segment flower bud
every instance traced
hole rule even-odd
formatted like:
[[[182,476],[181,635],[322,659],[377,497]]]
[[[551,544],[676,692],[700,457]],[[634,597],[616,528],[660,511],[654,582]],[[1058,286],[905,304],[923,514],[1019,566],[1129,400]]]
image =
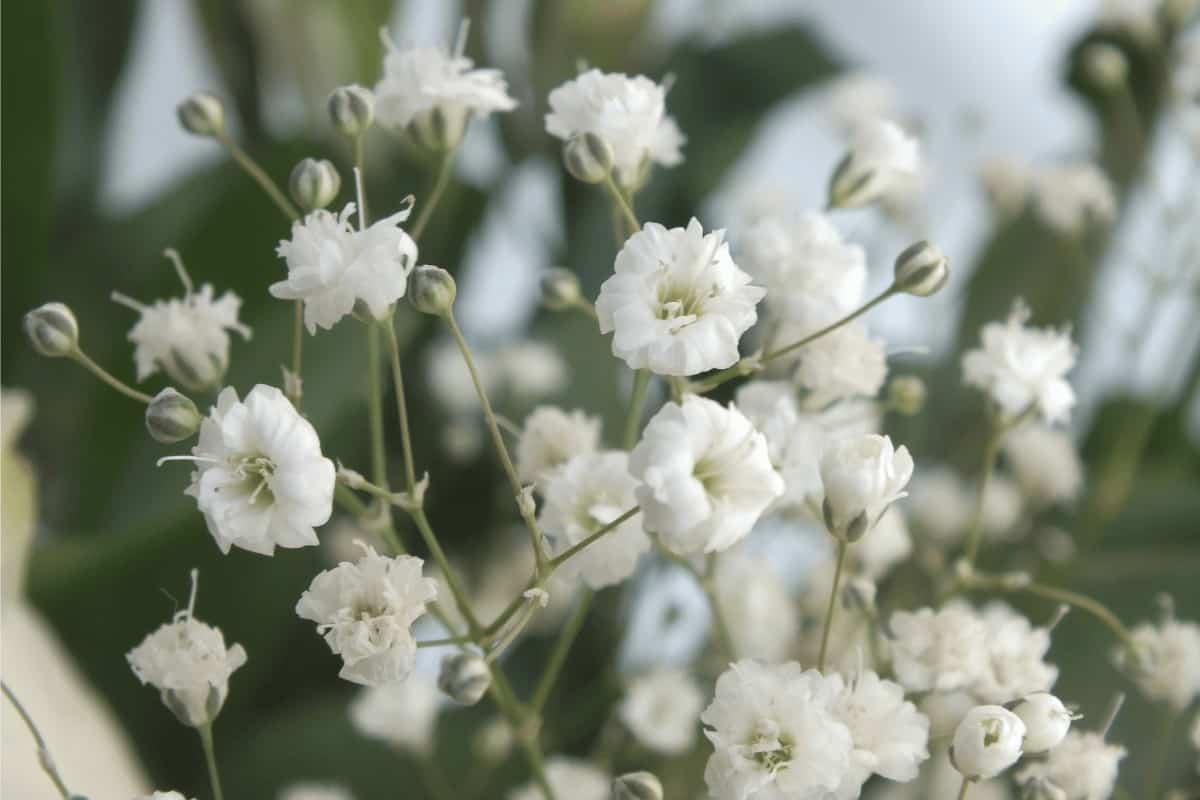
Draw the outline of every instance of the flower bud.
[[[927,395],[927,390],[924,381],[918,377],[909,375],[901,375],[892,379],[888,387],[888,406],[900,414],[906,416],[915,416],[923,409]]]
[[[1115,90],[1127,82],[1129,68],[1128,61],[1123,51],[1113,44],[1102,42],[1094,42],[1086,46],[1080,55],[1083,74],[1087,81],[1096,87],[1105,91]]]
[[[433,153],[445,153],[456,148],[464,136],[469,113],[461,109],[449,109],[439,105],[416,114],[408,125],[408,132],[419,146]]]
[[[1075,716],[1056,696],[1045,692],[1037,692],[1024,697],[1012,707],[1012,711],[1025,723],[1026,733],[1023,748],[1026,752],[1039,753],[1049,750],[1059,744],[1065,737]]]
[[[216,719],[222,709],[228,692],[227,685],[221,687],[209,685],[178,689],[162,689],[161,698],[164,704],[180,723],[188,727],[198,728],[211,723]]]
[[[461,652],[445,658],[442,662],[438,682],[439,689],[452,699],[463,705],[473,705],[479,702],[490,686],[491,680],[490,670],[483,658],[476,654],[468,652]]]
[[[552,268],[542,275],[540,282],[543,304],[546,308],[556,311],[564,310],[573,306],[581,300],[582,296],[578,279],[575,274],[564,268]]]
[[[912,458],[905,447],[894,449],[890,438],[874,435],[862,435],[842,439],[830,446],[822,456],[819,465],[819,472],[825,492],[822,508],[823,519],[829,532],[836,538],[848,542],[855,542],[870,530],[890,504],[905,495],[904,488],[911,477],[913,465]]]
[[[445,270],[439,267],[428,265],[416,267],[410,279],[409,296],[411,304],[420,312],[433,315],[444,315],[450,312],[456,296],[456,284],[454,278]]]
[[[959,724],[955,732],[950,753],[951,760],[957,771],[967,778],[976,780],[990,778],[1010,767],[1021,757],[1026,728],[1021,718],[1000,706],[986,705],[972,708]]]
[[[25,330],[35,350],[42,355],[49,357],[68,357],[77,351],[79,334],[77,320],[69,307],[62,303],[52,302],[43,305],[27,313],[24,319]]]
[[[874,170],[859,170],[854,168],[852,154],[848,153],[838,164],[831,175],[828,188],[827,205],[832,208],[854,208],[864,206],[874,198],[870,189],[875,177]]]
[[[611,173],[613,166],[613,150],[607,140],[596,134],[587,132],[572,136],[564,145],[563,150],[564,165],[568,173],[581,182],[595,184],[604,181]]]
[[[170,444],[182,441],[194,435],[199,428],[203,418],[193,401],[173,388],[167,387],[157,394],[146,408],[145,417],[146,427],[152,438],[163,444]]]
[[[334,128],[343,135],[353,138],[362,134],[373,123],[375,98],[370,90],[358,85],[347,85],[335,89],[330,95],[328,101],[328,110]]]
[[[929,296],[941,289],[949,278],[948,260],[936,245],[924,240],[910,246],[900,253],[894,264],[894,286],[900,291],[919,296]]]
[[[612,790],[612,800],[663,800],[663,790],[660,780],[653,774],[646,771],[640,771],[625,774],[618,777],[613,781]]]
[[[224,107],[222,101],[214,95],[204,92],[192,94],[177,105],[176,111],[179,122],[186,131],[199,136],[213,137],[222,133],[224,129]]]
[[[305,212],[327,207],[335,198],[339,191],[341,182],[339,173],[330,161],[322,159],[305,158],[298,163],[292,171],[289,180],[289,189],[293,199]]]

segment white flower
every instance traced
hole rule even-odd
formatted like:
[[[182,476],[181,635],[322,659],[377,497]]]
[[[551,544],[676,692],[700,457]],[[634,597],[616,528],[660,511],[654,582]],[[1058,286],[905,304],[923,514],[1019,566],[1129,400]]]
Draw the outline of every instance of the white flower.
[[[739,551],[724,553],[717,561],[715,573],[716,596],[728,627],[734,650],[739,657],[760,659],[767,662],[777,662],[787,657],[795,642],[795,636],[800,627],[797,610],[780,576],[769,560],[761,556],[752,556]]]
[[[887,120],[873,120],[857,126],[853,133],[849,151],[834,172],[829,189],[829,202],[832,207],[846,208],[863,206],[894,193],[902,192],[914,181],[919,179],[921,168],[919,144],[896,124]]]
[[[1113,793],[1120,762],[1126,755],[1126,748],[1106,743],[1100,733],[1071,731],[1058,746],[1052,749],[1044,760],[1032,761],[1017,773],[1017,780],[1022,783],[1040,778],[1047,779],[1064,791],[1068,800],[1107,800]]]
[[[884,341],[869,337],[866,327],[858,321],[852,321],[813,341],[797,351],[798,362],[794,375],[795,383],[807,392],[803,404],[809,408],[823,408],[837,401],[857,397],[875,397],[888,377]],[[804,336],[800,329],[790,325],[783,325],[775,339],[775,346],[786,346]]]
[[[771,505],[770,510],[808,510],[820,502],[821,488],[818,464],[820,456],[831,434],[818,415],[804,413],[799,408],[794,387],[786,381],[752,380],[740,387],[736,395],[736,406],[766,438],[770,462],[784,480],[785,492]]]
[[[475,69],[473,61],[462,54],[462,44],[452,53],[443,47],[398,48],[385,33],[382,38],[386,49],[383,76],[375,87],[375,116],[380,125],[394,131],[401,131],[411,123],[435,109],[442,113],[445,127],[460,136],[469,116],[485,117],[494,112],[511,111],[518,103],[508,94],[507,85],[502,73],[495,69]]]
[[[280,793],[279,800],[353,800],[353,794],[345,787],[333,784],[304,782],[290,785]]]
[[[582,760],[560,756],[548,758],[545,764],[545,773],[547,781],[555,797],[572,800],[610,800],[611,778],[603,771]],[[541,800],[544,796],[542,791],[536,783],[532,782],[509,793],[509,800]]]
[[[230,675],[246,663],[246,652],[239,643],[227,648],[221,631],[194,618],[192,611],[195,599],[195,588],[189,608],[178,613],[172,622],[162,625],[127,654],[126,658],[138,680],[159,690],[164,703],[183,724],[195,727],[211,723],[219,713],[228,695]]]
[[[425,612],[427,603],[435,599],[437,593],[435,580],[422,577],[422,559],[405,555],[392,558],[380,556],[370,546],[363,545],[364,555],[355,563],[345,562],[316,576],[297,604],[296,613],[301,617],[316,622],[332,652],[342,656],[344,665],[339,674],[345,680],[371,686],[403,680],[412,672],[416,651],[416,643],[410,630],[411,624]]]
[[[643,76],[630,76],[591,69],[551,91],[548,100],[550,110],[545,117],[546,132],[565,141],[577,134],[592,133],[604,139],[613,149],[614,178],[623,186],[631,188],[640,184],[646,168],[650,162],[670,167],[682,162],[680,149],[685,140],[674,120],[665,113],[666,88]]]
[[[726,408],[711,400],[688,394],[681,405],[673,402],[665,404],[646,425],[641,440],[630,455],[630,472],[641,482],[636,491],[646,531],[659,534],[666,546],[681,555],[724,550],[745,536],[770,503],[784,491],[783,481],[770,465],[765,439],[735,407]]]
[[[434,728],[442,701],[442,696],[433,681],[424,675],[417,673],[402,681],[389,682],[363,689],[352,702],[349,709],[350,719],[355,729],[364,736],[383,741],[394,748],[424,756],[432,754]]]
[[[685,671],[665,670],[640,676],[631,682],[617,712],[621,721],[639,742],[654,751],[668,755],[680,755],[690,750],[695,740],[701,711],[704,706],[704,696],[695,681]]]
[[[1112,222],[1116,213],[1116,199],[1111,182],[1100,168],[1089,162],[1048,168],[1034,176],[1032,192],[1037,213],[1045,225],[1061,233],[1075,235],[1081,233],[1090,225],[1102,225]]]
[[[1131,630],[1136,656],[1132,656],[1125,650],[1118,651],[1115,658],[1119,666],[1125,667],[1146,697],[1154,701],[1167,703],[1176,713],[1184,710],[1200,693],[1200,625],[1168,618],[1158,625],[1143,623]]]
[[[276,547],[293,548],[319,544],[314,528],[326,523],[331,515],[336,470],[331,460],[322,456],[317,432],[277,388],[259,384],[241,402],[232,386],[224,389],[200,427],[199,439],[190,456],[175,456],[160,460],[191,460],[197,465],[186,493],[195,498],[210,531],[222,552],[227,554],[233,546],[270,556]]]
[[[738,258],[744,268],[767,288],[767,302],[781,318],[793,323],[799,338],[848,314],[861,304],[866,280],[866,254],[860,245],[847,243],[826,216],[815,212],[806,212],[791,223],[773,215],[760,219],[739,238]]]
[[[917,777],[920,764],[928,758],[929,719],[904,698],[904,691],[901,686],[868,670],[862,672],[844,686],[840,675],[833,674],[828,679],[837,689],[838,696],[833,705],[833,715],[848,727],[853,741],[850,769],[833,797],[837,800],[854,800],[859,797],[863,783],[874,773],[893,781],[908,782]]]
[[[614,274],[603,283],[596,305],[601,333],[613,333],[612,351],[633,369],[647,368],[657,374],[687,376],[731,366],[739,359],[738,340],[757,320],[756,306],[765,294],[731,259],[723,230],[705,234],[699,221],[693,218],[686,228],[667,229],[656,223],[648,223],[626,241],[615,259]]]
[[[1062,741],[1069,731],[1074,715],[1066,707],[1059,698],[1046,692],[1035,692],[1024,697],[1012,708],[1013,712],[1022,719],[1026,726],[1025,751],[1032,753],[1040,753],[1052,749]]]
[[[902,685],[914,692],[933,690],[944,692],[970,687],[987,668],[987,628],[967,606],[951,602],[936,612],[929,608],[923,608],[914,612],[898,611],[892,614],[889,624],[895,675]]]
[[[979,168],[979,176],[989,200],[995,210],[1005,217],[1014,217],[1024,208],[1030,189],[1031,177],[1028,165],[1022,160],[1016,157],[998,156],[984,161]]]
[[[134,800],[188,800],[185,795],[177,791],[155,791],[151,794],[142,796]]]
[[[1050,634],[1046,629],[1033,627],[1025,617],[1002,603],[990,603],[977,617],[985,628],[987,669],[981,671],[970,687],[973,693],[984,703],[1007,703],[1030,693],[1049,690],[1058,678],[1058,668],[1043,661],[1050,646]]]
[[[552,541],[553,554],[558,556],[638,505],[635,495],[637,482],[628,472],[628,453],[612,450],[578,455],[572,458],[545,482],[545,500],[539,520],[542,530]],[[650,542],[636,514],[566,561],[560,569],[565,577],[578,576],[589,587],[596,590],[619,583],[633,574],[640,556],[649,549]]]
[[[986,486],[981,513],[981,529],[985,538],[995,541],[1010,541],[1022,532],[1018,527],[1023,511],[1023,498],[1021,489],[1012,479],[1000,472],[992,475]]]
[[[1023,424],[1005,436],[1004,451],[1008,462],[1018,482],[1028,499],[1037,506],[1069,502],[1077,496],[1083,484],[1083,465],[1069,433],[1038,424]]]
[[[850,729],[834,712],[840,684],[794,662],[768,666],[749,659],[736,662],[717,679],[714,699],[701,716],[714,749],[705,769],[705,781],[714,800],[745,800],[754,796],[776,800],[822,800],[839,787],[850,769],[854,745]]]
[[[830,110],[834,119],[841,127],[851,132],[862,126],[881,119],[894,117],[897,105],[895,87],[886,80],[866,72],[855,72],[838,77],[831,84],[829,91]]]
[[[821,457],[820,472],[824,490],[823,514],[827,528],[835,536],[855,541],[870,530],[890,505],[907,494],[904,490],[913,472],[913,461],[906,447],[894,449],[890,437],[866,434],[833,442]]]
[[[956,473],[945,467],[924,468],[912,479],[909,506],[914,520],[922,533],[942,545],[948,545],[958,542],[965,534],[973,512],[973,501],[966,487]]]
[[[292,239],[279,242],[276,253],[287,262],[288,278],[270,286],[270,293],[277,298],[304,301],[304,320],[309,333],[315,333],[317,326],[328,329],[354,310],[356,303],[362,302],[374,319],[383,319],[393,303],[405,294],[408,276],[416,264],[417,247],[408,234],[396,226],[410,215],[411,204],[394,214],[379,220],[361,232],[348,222],[356,207],[351,203],[337,216],[320,208],[292,225]]]
[[[573,457],[595,452],[598,446],[602,421],[579,410],[568,412],[554,406],[539,406],[528,415],[524,423],[516,451],[516,467],[519,478],[524,482],[544,482]]]
[[[1048,423],[1066,421],[1075,402],[1075,393],[1064,377],[1075,363],[1076,349],[1068,332],[1026,327],[1030,312],[1026,305],[1018,299],[1005,322],[984,324],[981,335],[982,348],[965,352],[962,361],[964,381],[988,393],[993,401],[1008,415],[1017,415],[1033,404]]]
[[[536,400],[562,391],[568,384],[568,369],[560,350],[544,342],[528,340],[520,340],[501,347],[493,355],[497,378],[503,381],[505,388],[516,402],[523,403]]]
[[[1026,727],[1020,717],[1000,706],[984,705],[973,708],[959,724],[954,734],[951,754],[955,767],[966,777],[976,779],[993,777],[1014,764],[1021,756]]]
[[[898,509],[893,507],[883,513],[869,536],[865,537],[850,550],[850,556],[859,566],[861,571],[865,576],[876,580],[881,578],[895,566],[909,557],[913,549],[913,543],[904,514]]]

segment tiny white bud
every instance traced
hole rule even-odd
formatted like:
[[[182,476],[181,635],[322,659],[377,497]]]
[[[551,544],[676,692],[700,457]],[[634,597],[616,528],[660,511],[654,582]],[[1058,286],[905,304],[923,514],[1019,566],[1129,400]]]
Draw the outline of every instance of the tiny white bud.
[[[1023,747],[1026,752],[1039,753],[1049,750],[1059,744],[1065,737],[1075,716],[1056,696],[1045,692],[1037,692],[1024,697],[1013,706],[1012,711],[1025,723],[1026,733]]]
[[[423,313],[439,316],[448,315],[456,297],[456,284],[454,278],[445,270],[437,266],[423,265],[414,270],[410,279],[409,292],[409,299],[414,308]]]
[[[219,98],[211,94],[202,92],[190,95],[177,105],[176,111],[179,122],[185,130],[195,135],[211,137],[221,134],[224,129],[224,106]]]
[[[640,771],[625,774],[618,777],[614,780],[612,788],[612,800],[663,800],[663,790],[660,780],[653,774],[646,771]]]
[[[587,132],[573,135],[563,146],[563,162],[568,173],[581,182],[595,184],[602,182],[609,176],[613,168],[613,149],[606,139],[594,133]]]
[[[573,307],[582,297],[578,279],[575,274],[565,268],[552,268],[543,274],[540,281],[540,285],[543,305],[550,310],[558,311]]]
[[[1129,68],[1128,61],[1123,51],[1113,44],[1102,42],[1093,42],[1085,47],[1080,55],[1083,73],[1088,82],[1105,91],[1112,91],[1124,85],[1127,81]]]
[[[328,101],[328,111],[334,128],[347,137],[358,137],[373,123],[375,98],[370,90],[358,85],[348,85],[336,88],[330,95]]]
[[[461,109],[452,109],[437,105],[415,115],[408,125],[408,132],[419,146],[433,153],[446,153],[456,148],[464,136],[468,119],[468,111]]]
[[[305,158],[298,163],[292,171],[289,180],[289,190],[294,201],[306,212],[327,207],[336,197],[340,189],[341,181],[339,173],[330,161],[323,159]]]
[[[532,484],[522,487],[522,488],[516,499],[521,515],[526,518],[536,516],[536,503],[534,499],[534,486]]]
[[[43,305],[27,313],[24,318],[24,327],[33,347],[39,354],[49,357],[63,357],[72,355],[77,351],[79,333],[77,320],[69,307],[62,303],[52,302]]]
[[[930,242],[924,240],[911,245],[899,254],[894,263],[894,285],[900,291],[918,296],[929,296],[940,290],[949,279],[948,259],[937,246]]]
[[[534,587],[525,591],[522,596],[531,602],[544,609],[548,606],[550,599],[549,593],[543,589]]]
[[[924,407],[927,395],[927,390],[924,381],[918,377],[910,375],[903,375],[894,377],[890,382],[888,388],[888,407],[905,416],[916,416]]]
[[[152,438],[161,443],[170,444],[185,440],[195,434],[199,428],[203,418],[194,402],[189,398],[171,387],[167,387],[157,394],[147,406],[145,416],[146,427]]]
[[[482,657],[470,652],[460,652],[443,659],[438,679],[438,688],[452,699],[463,705],[473,705],[479,702],[490,686],[491,678],[489,667]]]
[[[1020,717],[1000,706],[985,705],[975,707],[968,712],[956,729],[950,754],[954,766],[965,777],[978,780],[993,777],[1014,764],[1021,756],[1026,727]]]

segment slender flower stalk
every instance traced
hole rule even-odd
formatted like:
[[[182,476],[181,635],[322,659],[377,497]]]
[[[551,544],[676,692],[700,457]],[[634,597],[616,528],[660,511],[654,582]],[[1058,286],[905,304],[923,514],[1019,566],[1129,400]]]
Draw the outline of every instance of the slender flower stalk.
[[[605,177],[603,184],[606,190],[612,199],[615,207],[622,218],[627,229],[627,235],[633,235],[641,229],[641,224],[632,208],[629,200],[620,188],[616,184],[610,171]]]
[[[624,432],[623,445],[626,450],[631,450],[637,442],[638,435],[640,430],[643,410],[647,390],[650,378],[650,372],[645,369],[635,370],[634,377],[634,382],[625,424]]]
[[[974,781],[970,778],[964,777],[962,781],[961,787],[957,795],[957,800],[965,800],[966,797],[971,786]]]
[[[844,568],[848,544],[845,539],[838,538],[836,562],[834,577],[824,623],[818,659],[817,669],[823,672],[825,667],[829,637],[836,607],[840,582]]]
[[[535,716],[540,714],[549,698],[557,678],[566,662],[567,656],[573,643],[581,629],[591,605],[594,594],[593,590],[584,589],[574,611],[560,632],[551,655],[529,702],[529,713]]]
[[[131,387],[102,368],[78,347],[68,356],[88,370],[103,382],[125,396],[142,403],[148,405],[152,402],[153,398],[149,395]]]
[[[201,740],[214,800],[224,800],[220,778],[215,755],[211,722],[197,728]]]
[[[430,190],[427,194],[425,202],[409,232],[414,241],[418,241],[423,233],[449,182],[453,160],[456,151],[452,149],[443,154],[436,168]]]
[[[981,544],[986,492],[993,476],[998,455],[1005,436],[1033,414],[1037,406],[1036,402],[1031,404],[1013,419],[1004,420],[998,417],[993,419],[989,436],[984,448],[978,489],[976,493],[971,520],[966,539],[965,558],[968,566],[974,567]]]
[[[587,537],[563,552],[549,561],[551,571],[559,567],[571,558],[614,530],[641,511],[640,507],[635,506],[622,514]]]
[[[13,706],[33,737],[37,746],[38,757],[41,767],[63,798],[69,800],[73,795],[68,789],[51,756],[47,744],[32,718],[7,684],[0,682],[0,688],[5,696]]]

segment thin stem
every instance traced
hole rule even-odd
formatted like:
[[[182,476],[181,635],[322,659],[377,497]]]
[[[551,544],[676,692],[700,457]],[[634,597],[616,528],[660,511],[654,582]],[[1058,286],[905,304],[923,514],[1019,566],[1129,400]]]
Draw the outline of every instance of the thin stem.
[[[1119,692],[1114,695],[1101,725],[1097,729],[1097,731],[1103,739],[1107,736],[1119,713],[1125,701],[1126,697],[1125,692]]]
[[[721,647],[732,661],[737,659],[737,652],[729,625],[724,613],[716,583],[716,553],[711,553],[707,558],[705,575],[697,576],[708,601],[712,616],[714,631]],[[687,561],[680,559],[678,563]]]
[[[461,636],[453,636],[436,639],[424,640],[420,640],[416,643],[418,648],[446,646],[460,644],[468,644],[473,642],[470,636],[463,635]]]
[[[451,566],[423,510],[419,507],[411,510],[411,516],[429,551],[444,576],[461,615],[466,623],[473,639],[481,637],[483,629],[472,609],[467,595]]]
[[[302,396],[302,384],[301,380],[303,356],[304,322],[304,300],[295,300],[293,305],[292,343],[291,356],[291,372],[294,377],[294,389],[293,396],[289,398],[298,410],[301,406]]]
[[[628,229],[628,235],[632,236],[642,228],[628,200],[615,182],[611,172],[604,179],[604,185],[619,212],[623,218]]]
[[[966,797],[971,786],[974,781],[970,778],[964,777],[959,791],[957,796],[957,800],[965,800]]]
[[[636,506],[621,514],[621,515],[549,561],[550,570],[555,569],[577,554],[603,537],[640,512],[640,507]]]
[[[34,738],[37,747],[39,763],[46,774],[64,799],[68,800],[72,796],[58,770],[50,754],[47,744],[32,718],[7,684],[0,682],[0,688],[5,696],[13,706]]]
[[[367,372],[367,402],[369,435],[371,452],[372,481],[386,490],[388,488],[381,384],[379,331],[376,325],[370,324],[366,326]]]
[[[534,715],[540,714],[549,698],[555,682],[565,663],[570,649],[582,627],[590,607],[594,592],[585,589],[572,615],[561,630],[546,667],[540,678],[529,703],[530,713]]]
[[[538,786],[545,800],[557,800],[555,793],[546,776],[541,749],[536,740],[527,738],[522,740],[522,746],[526,754],[532,773],[534,781]]]
[[[436,169],[432,185],[425,201],[413,225],[409,230],[410,237],[415,241],[419,240],[427,225],[448,184],[455,150],[449,150],[442,156]]]
[[[410,430],[405,398],[399,346],[395,332],[393,320],[389,318],[384,324],[387,333],[394,392],[396,396],[396,404],[401,436],[406,488],[410,495],[415,491],[416,481]]]
[[[111,387],[127,397],[147,405],[153,401],[152,397],[129,386],[102,368],[80,349],[76,348],[69,357],[90,371],[98,378]]]
[[[829,325],[797,341],[769,352],[762,356],[761,362],[766,363],[788,354],[826,335],[852,321],[900,291],[893,285],[854,311]]]
[[[216,761],[213,740],[211,722],[197,728],[200,738],[206,761],[209,778],[215,800],[223,800],[223,793]]]
[[[268,196],[282,213],[290,220],[298,220],[301,216],[282,191],[265,171],[243,150],[230,138],[225,134],[220,134],[216,137],[242,169],[253,179]]]
[[[1173,731],[1178,715],[1170,706],[1165,706],[1155,742],[1147,786],[1151,789],[1147,796],[1151,800],[1155,800],[1160,797],[1170,753]]]
[[[973,567],[977,558],[981,543],[985,501],[985,496],[993,475],[1000,448],[1006,435],[1026,420],[1036,408],[1035,400],[1013,418],[1008,420],[994,420],[984,449],[978,486],[965,548],[965,558],[968,565]]]
[[[837,538],[837,553],[834,577],[824,623],[818,660],[818,671],[824,671],[826,660],[828,643],[838,597],[838,591],[848,548],[848,543],[843,539]]]
[[[365,173],[365,137],[361,134],[352,137],[352,146],[356,177],[356,185],[357,199],[361,221],[369,218],[365,190],[362,185],[362,177]]]
[[[634,382],[624,428],[623,445],[626,450],[631,450],[636,444],[641,423],[642,413],[650,377],[650,372],[646,369],[635,370]]]

